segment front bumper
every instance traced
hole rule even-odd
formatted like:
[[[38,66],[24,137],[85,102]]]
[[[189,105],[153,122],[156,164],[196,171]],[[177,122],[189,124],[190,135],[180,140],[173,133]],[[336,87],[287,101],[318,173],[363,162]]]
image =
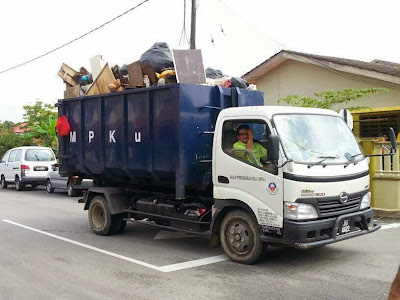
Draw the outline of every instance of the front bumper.
[[[371,207],[369,209],[343,215],[333,218],[304,222],[297,222],[284,219],[283,234],[283,238],[272,238],[268,236],[261,236],[261,241],[270,242],[292,245],[296,248],[301,249],[308,249],[318,247],[351,238],[371,233],[377,231],[382,226],[375,224],[371,225],[373,213]],[[347,222],[351,229],[348,233],[341,234],[343,222]]]

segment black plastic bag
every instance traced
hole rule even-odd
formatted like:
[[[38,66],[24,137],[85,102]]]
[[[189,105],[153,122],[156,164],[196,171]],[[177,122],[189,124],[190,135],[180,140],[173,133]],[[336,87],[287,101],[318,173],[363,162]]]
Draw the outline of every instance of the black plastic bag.
[[[222,72],[222,71],[215,69],[211,68],[207,68],[205,71],[206,75],[206,79],[207,78],[215,79],[224,77],[223,73]]]
[[[237,87],[246,89],[249,85],[245,79],[238,77],[232,77],[231,80],[231,87]]]
[[[163,42],[157,42],[139,58],[142,64],[146,62],[146,61],[150,61],[151,64],[155,72],[161,73],[161,69],[172,67],[173,68],[174,67],[172,54],[167,43]]]

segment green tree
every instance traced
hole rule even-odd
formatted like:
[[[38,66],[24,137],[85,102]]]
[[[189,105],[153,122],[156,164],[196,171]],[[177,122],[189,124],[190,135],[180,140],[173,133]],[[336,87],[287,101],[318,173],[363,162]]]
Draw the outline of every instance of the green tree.
[[[314,93],[315,98],[309,97],[304,97],[297,95],[292,95],[279,99],[278,102],[279,103],[283,101],[291,105],[301,107],[320,108],[329,109],[338,104],[342,104],[346,105],[350,102],[361,98],[370,97],[375,94],[382,92],[390,92],[384,88],[372,88],[370,89],[345,89],[342,91],[323,91]],[[367,108],[367,106],[358,106],[354,107],[346,107],[347,109],[352,110]]]
[[[30,145],[33,143],[32,138],[23,136],[24,135],[16,135],[14,132],[12,127],[10,128],[6,128],[2,127],[0,130],[0,157],[2,157],[5,152],[10,149],[16,147]]]
[[[2,122],[0,120],[0,130],[7,129],[11,129],[15,127],[17,125],[15,124],[14,123],[10,121],[6,121]]]
[[[42,121],[38,124],[34,124],[29,126],[29,131],[25,132],[23,135],[24,138],[36,139],[37,143],[47,147],[51,147],[53,150],[57,151],[58,145],[58,139],[56,133],[55,126],[56,128],[57,119],[52,116],[48,116],[48,118],[46,121]]]
[[[37,99],[36,100],[35,104],[31,105],[24,105],[23,108],[25,112],[23,116],[24,119],[27,123],[27,127],[30,127],[32,125],[40,125],[41,122],[44,121],[46,122],[50,116],[54,118],[57,118],[57,112],[54,106],[54,105],[42,103],[44,102]]]
[[[24,115],[24,119],[28,124],[24,127],[30,129],[23,134],[23,137],[29,139],[34,139],[35,144],[41,145],[53,148],[56,152],[58,145],[58,141],[55,128],[57,120],[57,114],[56,110],[52,105],[43,103],[42,101],[36,100],[35,105],[27,105],[23,106],[25,111]]]

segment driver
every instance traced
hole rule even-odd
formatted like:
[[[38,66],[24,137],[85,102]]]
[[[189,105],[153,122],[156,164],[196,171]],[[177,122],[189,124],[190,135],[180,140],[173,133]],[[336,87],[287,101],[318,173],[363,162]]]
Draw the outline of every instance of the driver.
[[[254,131],[250,129],[248,125],[240,125],[237,130],[238,134],[237,137],[239,141],[238,141],[233,145],[233,149],[247,149],[252,152],[256,160],[257,166],[263,167],[263,164],[261,163],[261,159],[267,159],[267,150],[261,145],[253,140],[254,135]],[[239,157],[241,157],[252,163],[255,163],[250,157],[243,152],[235,154]]]

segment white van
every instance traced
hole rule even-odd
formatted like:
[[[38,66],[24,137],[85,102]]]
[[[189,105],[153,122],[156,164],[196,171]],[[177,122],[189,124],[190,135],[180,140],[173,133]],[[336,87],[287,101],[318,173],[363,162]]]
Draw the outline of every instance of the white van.
[[[15,184],[15,188],[19,191],[24,189],[25,185],[32,185],[32,187],[36,187],[38,185],[45,185],[48,172],[51,168],[52,165],[56,164],[56,160],[55,155],[52,149],[47,147],[29,146],[19,147],[7,151],[2,158],[0,164],[0,170],[1,186],[3,189],[7,188],[8,184]]]

